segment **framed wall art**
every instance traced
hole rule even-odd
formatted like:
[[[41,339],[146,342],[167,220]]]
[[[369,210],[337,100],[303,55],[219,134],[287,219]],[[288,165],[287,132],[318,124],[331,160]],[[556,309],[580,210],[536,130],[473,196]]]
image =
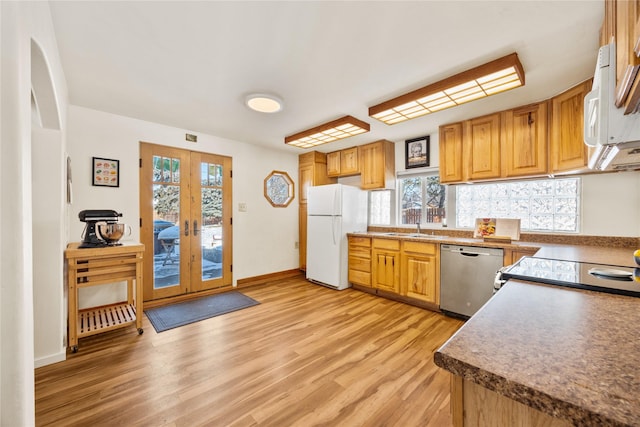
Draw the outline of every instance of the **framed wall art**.
[[[96,186],[119,187],[119,160],[92,157],[92,184]]]
[[[406,140],[405,155],[405,168],[407,169],[412,168],[425,167],[429,166],[429,142],[430,138],[428,135],[422,137]]]

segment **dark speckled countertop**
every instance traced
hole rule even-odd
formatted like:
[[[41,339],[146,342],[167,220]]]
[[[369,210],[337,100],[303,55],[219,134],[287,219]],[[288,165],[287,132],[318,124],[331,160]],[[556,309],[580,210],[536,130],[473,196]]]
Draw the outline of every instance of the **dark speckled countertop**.
[[[640,298],[626,297],[511,280],[445,344],[434,354],[437,365],[468,380],[553,416],[565,419],[579,426],[640,425]]]

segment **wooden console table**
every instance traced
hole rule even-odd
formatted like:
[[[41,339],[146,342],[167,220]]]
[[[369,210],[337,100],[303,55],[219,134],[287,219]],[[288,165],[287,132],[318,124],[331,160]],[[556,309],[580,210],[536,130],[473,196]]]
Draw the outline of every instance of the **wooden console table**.
[[[138,333],[142,334],[143,293],[142,288],[143,262],[144,244],[124,243],[123,245],[98,248],[79,248],[80,243],[75,242],[68,244],[65,254],[68,270],[68,308],[69,330],[69,346],[73,353],[77,352],[79,338],[88,336],[135,324]],[[78,289],[94,286],[115,283],[121,281],[127,281],[127,301],[108,305],[78,310]]]

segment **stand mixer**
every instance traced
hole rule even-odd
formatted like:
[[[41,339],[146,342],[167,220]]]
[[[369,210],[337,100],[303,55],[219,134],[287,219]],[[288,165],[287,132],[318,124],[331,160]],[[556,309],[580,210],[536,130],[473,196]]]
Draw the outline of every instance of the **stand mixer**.
[[[84,210],[79,213],[79,220],[86,223],[83,235],[83,240],[78,248],[93,248],[119,245],[118,240],[123,236],[124,224],[118,224],[118,219],[123,214],[112,210]],[[120,233],[110,232],[105,232],[114,225],[122,227],[116,227]]]

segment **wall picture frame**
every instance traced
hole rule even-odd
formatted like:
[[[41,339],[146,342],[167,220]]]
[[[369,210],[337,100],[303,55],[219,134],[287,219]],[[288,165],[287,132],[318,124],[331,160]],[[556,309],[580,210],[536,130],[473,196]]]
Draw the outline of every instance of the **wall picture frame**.
[[[429,135],[411,139],[405,141],[405,169],[424,167],[428,167],[430,160],[430,139]]]
[[[92,157],[92,186],[119,187],[119,160],[102,158],[96,157]]]

